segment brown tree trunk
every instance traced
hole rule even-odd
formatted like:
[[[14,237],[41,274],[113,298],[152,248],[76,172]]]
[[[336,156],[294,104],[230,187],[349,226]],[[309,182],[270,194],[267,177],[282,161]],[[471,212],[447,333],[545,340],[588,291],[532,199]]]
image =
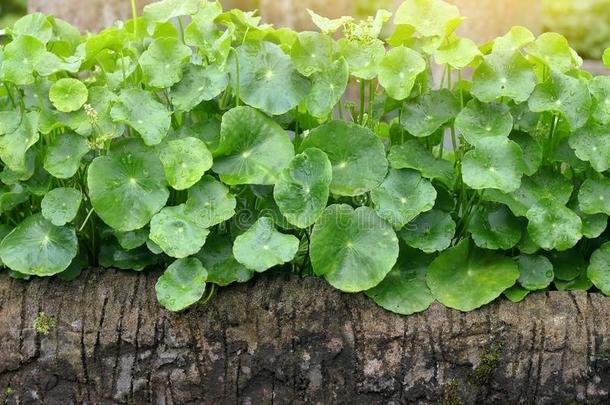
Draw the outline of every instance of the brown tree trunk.
[[[517,305],[502,301],[466,315],[437,305],[424,314],[408,317],[396,316],[374,305],[364,296],[343,294],[329,287],[323,280],[278,274],[260,276],[249,284],[223,288],[210,303],[176,315],[161,309],[155,301],[154,284],[158,275],[91,270],[70,284],[54,279],[38,279],[26,283],[0,275],[0,386],[4,400],[10,403],[147,403],[262,404],[319,403],[379,404],[394,403],[608,403],[610,386],[610,300],[596,294],[551,292],[536,294]],[[57,322],[45,336],[34,324],[41,311]]]

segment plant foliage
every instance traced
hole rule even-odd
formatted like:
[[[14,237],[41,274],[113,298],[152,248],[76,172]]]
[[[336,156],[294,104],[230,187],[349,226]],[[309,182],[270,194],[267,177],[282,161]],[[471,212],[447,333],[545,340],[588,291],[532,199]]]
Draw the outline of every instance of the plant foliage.
[[[72,279],[84,268],[97,265],[139,271],[151,266],[167,268],[155,286],[160,304],[174,311],[211,298],[216,286],[248,281],[257,273],[276,269],[321,277],[344,292],[364,292],[382,307],[405,315],[425,310],[434,301],[467,312],[504,295],[517,302],[533,291],[595,288],[610,293],[610,258],[607,225],[610,206],[610,80],[580,70],[581,59],[557,33],[537,37],[517,26],[504,36],[480,47],[453,32],[463,19],[456,8],[440,0],[408,0],[398,9],[389,38],[379,38],[391,15],[383,9],[367,20],[329,19],[310,13],[320,32],[298,33],[261,24],[257,15],[236,10],[224,11],[216,2],[164,0],[146,7],[143,15],[95,34],[80,35],[74,27],[56,18],[33,13],[14,23],[0,52],[0,260],[13,277],[50,276]],[[432,62],[442,65],[442,80],[433,81]],[[473,71],[471,81],[461,71]]]

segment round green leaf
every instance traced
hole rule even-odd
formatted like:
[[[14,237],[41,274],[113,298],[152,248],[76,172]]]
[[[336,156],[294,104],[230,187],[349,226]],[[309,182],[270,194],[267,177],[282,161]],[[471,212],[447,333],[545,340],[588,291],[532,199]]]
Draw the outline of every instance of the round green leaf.
[[[411,135],[418,137],[424,137],[432,135],[443,125],[455,117],[460,111],[460,104],[458,99],[447,89],[441,89],[422,94],[415,98],[405,102],[400,117],[400,123]]]
[[[250,42],[238,47],[236,52],[239,63],[239,94],[244,103],[272,115],[281,115],[293,109],[306,97],[310,89],[310,83],[307,78],[298,73],[289,57],[276,45],[269,42]],[[236,67],[234,60],[230,68],[231,86],[235,89],[237,88]]]
[[[520,223],[513,215],[505,205],[499,205],[494,207],[485,207],[477,212],[472,219],[468,228],[476,245],[479,247],[492,250],[507,250],[512,248],[518,244],[522,236]]]
[[[341,57],[328,65],[319,72],[312,75],[312,84],[311,89],[304,102],[305,108],[313,115],[317,117],[325,117],[331,113],[334,108],[341,99],[347,87],[349,76],[349,68],[345,58]]]
[[[145,19],[150,22],[155,22],[159,23],[166,22],[174,18],[188,15],[192,15],[198,12],[201,2],[197,0],[164,0],[149,4],[144,7],[143,14]]]
[[[12,35],[15,39],[20,36],[27,35],[34,37],[46,44],[52,38],[53,32],[53,27],[50,21],[50,18],[40,12],[36,12],[24,16],[15,22],[11,30]]]
[[[518,259],[518,263],[520,275],[518,280],[521,285],[528,290],[539,290],[548,287],[554,278],[553,265],[546,257],[537,255],[521,255]]]
[[[438,251],[442,251],[449,247],[456,231],[456,225],[449,214],[439,210],[434,209],[420,215],[413,221],[407,225],[401,230],[400,235],[401,239],[408,245],[414,248],[420,249],[426,253],[432,253]]]
[[[580,207],[585,214],[595,214],[602,213],[610,216],[610,179],[606,178],[602,178],[600,179],[587,179],[581,186],[578,197]]]
[[[345,292],[357,292],[367,290],[376,286],[383,280],[393,267],[396,262],[399,251],[398,241],[392,227],[386,222],[377,216],[373,210],[367,207],[360,207],[355,210],[350,206],[342,204],[329,206],[315,225],[311,236],[310,257],[314,271],[317,275],[322,276],[334,287]]]
[[[426,63],[418,52],[402,46],[392,49],[381,59],[379,67],[379,82],[385,89],[389,96],[397,100],[402,100],[409,97],[418,75],[426,69]]]
[[[180,311],[194,304],[200,300],[204,294],[208,273],[199,260],[195,258],[188,258],[174,261],[159,278],[155,286],[156,295],[159,303],[168,310],[173,311]]]
[[[159,157],[163,166],[167,180],[172,187],[177,190],[184,190],[189,188],[199,181],[206,171],[212,167],[212,155],[208,150],[204,142],[197,138],[189,137],[179,139],[171,140],[164,144],[160,152]]]
[[[34,84],[34,66],[46,55],[46,46],[38,39],[28,35],[23,35],[13,40],[4,47],[1,58],[1,67],[0,71],[3,77],[2,80],[14,83],[17,86]]]
[[[249,270],[235,259],[232,251],[233,243],[228,235],[223,235],[215,234],[207,240],[202,250],[196,255],[201,261],[208,271],[208,275],[207,282],[216,284],[220,286],[225,286],[237,282],[241,283],[246,282],[252,278],[254,272]]]
[[[289,165],[294,156],[294,147],[287,133],[274,121],[262,113],[252,108],[243,106],[234,108],[223,115],[221,130],[221,138],[219,146],[214,152],[214,162],[213,171],[219,174],[222,181],[228,185],[249,184],[271,185],[275,183],[280,171]]]
[[[595,286],[606,295],[610,295],[610,243],[605,243],[597,250],[592,254],[587,272],[587,276]]]
[[[475,149],[468,152],[464,157],[462,171],[463,181],[472,188],[479,190],[491,188],[507,193],[517,190],[520,186],[522,177],[525,171],[525,164],[523,158],[523,153],[519,146],[514,142],[502,137],[492,137],[479,140]]]
[[[77,238],[74,230],[66,227],[58,227],[46,220],[40,213],[28,217],[3,239],[0,245],[0,258],[4,264],[14,271],[25,274],[40,276],[50,276],[64,271],[70,264],[72,260],[77,254],[78,244]]]
[[[432,260],[431,256],[425,255],[415,250],[401,250],[397,263],[380,284],[373,288],[366,291],[366,295],[383,308],[398,314],[409,315],[427,310],[434,300],[434,299],[426,283],[426,274],[428,266]]]
[[[610,124],[610,77],[606,76],[595,76],[589,83],[589,87],[591,94],[593,97],[593,108],[592,117],[598,122],[602,124]]]
[[[176,38],[159,38],[152,41],[147,50],[143,52],[139,59],[139,63],[142,70],[143,78],[144,83],[151,87],[160,88],[168,88],[180,81],[182,77],[182,71],[181,67],[182,63],[188,59],[192,53],[190,48],[183,44]]]
[[[89,144],[86,138],[72,133],[66,133],[56,136],[47,147],[44,159],[44,169],[56,178],[65,179],[72,177],[80,167],[81,159],[86,155],[89,150]]]
[[[548,253],[548,257],[552,263],[554,268],[554,274],[557,279],[563,281],[571,281],[577,278],[580,274],[585,273],[588,264],[579,250],[575,248],[560,252],[554,251]]]
[[[438,65],[448,65],[455,69],[462,69],[471,64],[481,53],[475,42],[468,38],[463,38],[455,36],[451,40],[444,43],[437,49],[434,52],[434,56],[435,60]]]
[[[130,250],[138,248],[142,246],[147,242],[149,235],[149,228],[143,228],[138,230],[127,232],[114,232],[115,237],[123,249]]]
[[[183,204],[175,207],[165,207],[151,219],[149,238],[154,242],[168,255],[175,258],[184,258],[193,255],[198,252],[203,246],[210,231],[204,227],[194,218],[185,212],[186,205]]]
[[[394,23],[398,25],[403,24],[409,25],[415,28],[415,30],[424,36],[438,36],[442,37],[446,35],[448,28],[456,25],[456,21],[461,21],[460,14],[457,7],[442,0],[406,0],[399,7],[395,15]]]
[[[582,222],[578,215],[566,207],[552,200],[543,200],[528,210],[526,215],[529,222],[527,229],[534,242],[544,249],[548,250],[555,249],[559,251],[567,250],[575,245],[582,237]]]
[[[152,153],[133,153],[124,151],[107,156],[98,157],[91,164],[88,170],[87,181],[91,203],[95,211],[104,222],[116,230],[125,232],[139,229],[145,226],[156,213],[164,207],[169,195],[162,165],[156,156]]]
[[[488,251],[479,249],[471,245],[470,240],[464,240],[460,244],[441,253],[429,266],[427,276],[427,283],[434,297],[445,306],[466,312],[480,307],[494,300],[507,289],[514,285],[519,276],[519,271],[516,263],[510,258]]]
[[[222,93],[226,88],[228,84],[228,75],[226,71],[218,65],[214,64],[203,66],[188,64],[183,67],[183,76],[181,80],[173,86],[170,93],[173,106],[178,110],[183,111],[190,111],[204,101],[208,101],[213,99]]]
[[[228,220],[234,216],[236,205],[236,198],[232,195],[227,187],[210,176],[204,176],[199,182],[188,190],[188,199],[186,203],[186,213],[189,217],[194,218],[202,227],[209,228]]]
[[[551,112],[561,114],[567,121],[572,130],[582,127],[587,121],[590,114],[591,106],[591,99],[586,80],[581,78],[577,78],[554,71],[552,71],[549,79],[537,85],[528,102],[530,110],[536,112]]]
[[[542,34],[531,44],[527,48],[527,52],[529,57],[555,71],[564,72],[580,67],[582,60],[575,51],[571,49],[566,38],[558,33],[548,32]]]
[[[296,156],[287,168],[282,171],[274,188],[274,198],[283,216],[292,224],[300,228],[306,228],[312,225],[322,213],[328,202],[330,184],[332,179],[332,166],[326,154],[317,148],[309,148]]]
[[[577,157],[581,160],[589,162],[594,169],[599,172],[603,172],[610,169],[610,126],[600,124],[590,120],[585,126],[574,132],[568,141],[570,146],[574,151]]]
[[[347,61],[351,75],[362,80],[371,80],[376,77],[380,70],[380,63],[386,52],[383,42],[377,39],[371,39],[367,41],[361,41],[353,39],[342,38],[339,43],[342,55]]]
[[[409,168],[419,171],[424,178],[438,180],[451,189],[455,183],[456,175],[452,163],[442,159],[436,159],[433,154],[416,140],[410,140],[400,145],[396,145],[391,148],[388,157],[389,162],[392,168],[397,169]]]
[[[511,114],[507,105],[496,103],[483,103],[473,98],[460,113],[456,118],[455,125],[460,131],[467,142],[476,146],[480,140],[492,137],[508,137],[513,128],[513,119]]]
[[[379,138],[368,129],[346,121],[331,121],[316,128],[305,138],[301,145],[301,150],[313,147],[318,148],[326,153],[332,165],[333,171],[332,181],[330,189],[333,194],[345,196],[355,196],[368,192],[380,184],[386,176],[388,165],[383,144]]]
[[[283,264],[292,260],[295,256],[299,247],[299,241],[295,236],[283,234],[277,231],[274,226],[272,218],[267,217],[261,217],[243,234],[236,238],[233,247],[233,253],[236,260],[248,268],[257,272],[263,272],[275,266]]]
[[[298,33],[297,39],[291,49],[291,58],[297,70],[304,76],[310,76],[314,73],[324,71],[331,62],[337,49],[335,42],[327,36],[317,32],[312,32],[306,31]]]
[[[437,194],[435,189],[429,181],[423,179],[417,171],[406,169],[400,170],[390,169],[388,175],[381,185],[371,192],[371,198],[377,213],[380,217],[386,220],[396,229],[400,229],[423,212],[431,210],[434,206]]]
[[[517,284],[515,284],[515,285],[511,287],[504,291],[504,294],[511,302],[516,303],[520,302],[531,292]]]
[[[55,226],[62,226],[72,221],[77,215],[82,199],[82,194],[79,190],[72,188],[57,188],[48,192],[44,197],[41,203],[42,215]]]
[[[511,99],[518,103],[526,101],[533,92],[537,82],[536,76],[531,65],[519,51],[514,51],[511,53],[505,53],[493,54],[485,58],[473,74],[472,89],[472,94],[478,99],[484,102],[491,102],[495,101],[499,98],[506,97]]]
[[[543,151],[539,142],[527,133],[519,132],[513,132],[510,136],[511,140],[518,144],[523,152],[523,158],[525,165],[525,174],[529,176],[534,175],[538,170],[542,164],[543,158]]]
[[[166,135],[170,127],[171,123],[170,113],[164,105],[155,99],[151,93],[141,89],[134,88],[122,90],[118,102],[113,106],[111,112],[112,119],[117,122],[125,123],[133,128],[139,133],[146,144],[150,146],[159,144]]]
[[[0,137],[0,158],[10,170],[19,173],[23,173],[27,171],[28,161],[28,150],[39,140],[40,136],[38,130],[39,116],[37,112],[28,112],[21,117],[21,121],[18,127],[12,132]]]
[[[57,110],[64,112],[71,112],[80,109],[88,99],[88,91],[86,86],[80,80],[69,78],[63,78],[54,83],[51,87],[49,93],[49,98]]]

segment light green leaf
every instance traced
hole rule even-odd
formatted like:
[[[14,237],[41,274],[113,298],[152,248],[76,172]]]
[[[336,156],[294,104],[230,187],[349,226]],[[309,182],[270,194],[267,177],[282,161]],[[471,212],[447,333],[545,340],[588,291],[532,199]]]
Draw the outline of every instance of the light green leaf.
[[[604,51],[602,59],[604,64],[608,67],[610,67],[610,48],[608,48]]]
[[[427,276],[427,283],[434,297],[445,306],[463,311],[470,311],[480,307],[492,301],[502,294],[506,289],[514,285],[519,276],[519,271],[516,263],[510,258],[488,251],[479,249],[471,245],[470,240],[464,240],[460,244],[441,253],[429,266]]]
[[[170,94],[173,106],[178,110],[183,111],[190,111],[204,101],[208,101],[213,99],[222,93],[226,88],[228,84],[228,74],[219,65],[215,64],[203,66],[188,64],[183,67],[183,76],[181,80],[172,87]]]
[[[118,102],[113,106],[111,112],[112,119],[117,122],[125,123],[133,128],[139,133],[146,144],[150,146],[159,144],[166,135],[170,127],[171,123],[170,113],[163,104],[154,99],[152,93],[139,89],[134,88],[122,90]]]
[[[199,260],[194,258],[176,260],[169,266],[158,280],[155,286],[155,289],[158,302],[167,309],[175,312],[180,311],[198,302],[202,297],[205,291],[207,276],[207,271]]]
[[[139,64],[142,70],[143,78],[144,83],[151,87],[160,88],[168,88],[180,81],[182,77],[182,71],[181,66],[192,54],[191,49],[183,44],[177,38],[159,38],[152,41],[147,50],[143,52],[139,59]]]
[[[327,204],[329,195],[329,189],[332,179],[332,166],[326,154],[317,148],[308,148],[295,157],[288,167],[281,172],[274,189],[274,198],[282,214],[291,224],[301,228],[306,228],[312,225],[322,213]]]
[[[596,287],[606,295],[610,295],[610,243],[605,243],[597,250],[592,254],[587,272],[587,276]]]
[[[311,85],[310,81],[296,70],[289,56],[284,53],[278,46],[269,42],[258,42],[254,43],[247,43],[238,47],[236,51],[239,62],[239,94],[244,103],[272,115],[281,115],[295,108],[309,93]],[[235,89],[237,88],[236,68],[235,62],[232,58],[230,69],[231,86]]]
[[[456,36],[446,43],[443,43],[439,48],[435,50],[434,55],[435,60],[438,65],[448,65],[455,69],[462,69],[471,64],[475,59],[482,54],[476,44],[470,38],[461,38]]]
[[[512,248],[518,244],[522,236],[520,223],[504,204],[494,207],[485,207],[477,211],[473,217],[468,228],[476,245],[479,247],[492,250],[507,250]]]
[[[531,291],[543,289],[549,286],[554,278],[553,265],[546,257],[538,255],[520,255],[518,258],[518,263],[520,275],[518,281],[524,288]]]
[[[42,200],[41,204],[42,212],[42,216],[56,226],[62,226],[74,220],[78,212],[82,199],[82,195],[81,191],[73,188],[55,188],[47,193]]]
[[[535,38],[531,31],[522,26],[513,26],[508,33],[494,40],[492,49],[493,49],[494,54],[513,54],[525,46],[535,41]]]
[[[228,220],[234,216],[237,202],[235,197],[232,195],[227,187],[210,176],[204,176],[200,181],[188,190],[188,198],[186,204],[186,215],[195,220],[203,227],[209,228]]]
[[[456,181],[456,175],[452,164],[448,161],[440,159],[436,159],[429,150],[428,150],[416,140],[411,140],[400,145],[396,145],[391,148],[388,157],[391,167],[395,169],[400,169],[407,168],[414,169],[420,172],[424,178],[431,179],[437,179],[451,189]]]
[[[385,89],[389,96],[397,100],[402,100],[409,97],[415,83],[417,76],[426,69],[426,63],[419,53],[411,49],[401,46],[390,50],[381,60],[379,66],[379,82]]]
[[[60,57],[51,52],[45,52],[43,56],[39,58],[34,68],[37,73],[42,76],[49,76],[61,72],[66,72],[74,74],[78,72],[81,66],[82,58],[77,56]]]
[[[2,65],[0,72],[4,81],[12,82],[17,86],[34,84],[34,67],[46,53],[45,45],[39,39],[27,35],[23,35],[12,41],[3,48]]]
[[[205,172],[211,168],[213,163],[211,154],[208,150],[204,142],[197,138],[189,137],[170,140],[162,145],[159,157],[163,166],[167,180],[172,187],[177,190],[184,190],[190,188],[201,179]]]
[[[236,238],[233,247],[233,253],[236,260],[248,268],[257,272],[263,272],[275,266],[290,262],[295,256],[299,247],[299,241],[295,236],[283,234],[277,231],[274,226],[272,218],[267,217],[262,217],[243,234]]]
[[[579,193],[578,198],[581,210],[586,214],[597,214],[602,213],[610,216],[610,179],[603,177],[605,178],[595,179],[589,178],[582,184]]]
[[[579,68],[582,64],[582,60],[574,50],[570,48],[569,44],[566,38],[558,33],[551,32],[547,32],[540,35],[535,42],[529,45],[526,50],[529,57],[553,70],[565,73],[572,69]]]
[[[400,233],[401,239],[405,241],[407,245],[425,252],[426,253],[432,253],[438,251],[443,251],[449,247],[456,231],[456,225],[449,214],[437,209],[433,209],[420,215],[413,221],[404,227]]]
[[[473,74],[472,89],[472,94],[478,99],[484,102],[492,102],[502,97],[506,97],[511,99],[518,103],[526,101],[533,92],[537,82],[536,76],[531,65],[523,56],[520,52],[494,54],[485,58]]]
[[[383,145],[380,139],[368,129],[346,121],[331,121],[312,130],[301,144],[301,150],[313,147],[321,149],[327,154],[333,168],[333,175],[330,189],[333,194],[345,196],[354,196],[366,193],[380,184],[386,176],[388,165]]]
[[[27,168],[27,158],[26,154],[31,147],[38,142],[40,136],[38,130],[39,116],[37,112],[28,112],[22,116],[19,126],[11,133],[6,134],[0,138],[0,158],[9,169],[15,172],[20,173],[25,172]]]
[[[434,302],[434,298],[431,293],[426,284],[426,274],[428,266],[432,260],[432,256],[425,255],[415,250],[408,249],[406,250],[401,250],[397,263],[380,284],[373,288],[366,291],[366,295],[382,307],[392,312],[404,315],[409,315],[426,310]]]
[[[216,234],[211,237],[209,237],[202,250],[196,255],[208,270],[208,275],[207,282],[216,284],[220,286],[226,286],[235,282],[243,283],[249,281],[253,276],[254,272],[249,270],[235,259],[232,251],[233,243],[228,235],[222,235]]]
[[[383,42],[377,39],[373,39],[365,42],[346,38],[342,38],[339,43],[341,54],[346,60],[349,66],[350,74],[359,79],[366,80],[371,80],[376,77],[380,70],[380,63],[384,56],[386,51]]]
[[[209,231],[194,218],[187,214],[186,209],[186,205],[184,204],[174,207],[165,207],[151,219],[149,238],[154,242],[168,255],[175,258],[184,258],[196,254],[204,245],[208,235]]]
[[[405,129],[412,135],[416,137],[424,137],[432,135],[443,125],[457,116],[460,111],[460,104],[458,99],[447,89],[441,89],[422,94],[413,99],[407,100],[404,105],[400,117],[400,122]]]
[[[592,117],[598,122],[602,124],[610,124],[610,77],[606,76],[595,76],[589,83],[589,89],[593,99],[593,108]]]
[[[44,160],[44,169],[56,178],[65,179],[72,177],[77,171],[80,166],[81,160],[89,151],[89,145],[86,138],[72,133],[66,133],[56,136],[47,148]]]
[[[349,68],[345,58],[342,57],[332,62],[321,71],[312,75],[312,84],[311,89],[304,101],[305,108],[313,115],[317,117],[325,117],[329,115],[340,100],[344,93],[347,87],[349,76]]]
[[[568,139],[569,145],[574,151],[578,159],[589,162],[595,171],[602,172],[610,169],[610,126],[600,124],[590,120],[585,126],[574,132],[572,136]]]
[[[315,225],[311,236],[310,257],[314,271],[317,275],[322,276],[333,286],[345,292],[357,292],[367,290],[376,286],[383,280],[393,267],[396,262],[399,251],[398,241],[394,232],[389,224],[377,216],[373,210],[367,207],[360,207],[355,210],[350,206],[342,204],[329,206]]]
[[[45,44],[53,37],[53,27],[47,16],[39,12],[35,12],[24,16],[15,22],[11,29],[12,37],[17,38],[26,35],[36,38]]]
[[[516,284],[504,291],[504,293],[505,297],[509,299],[511,302],[516,303],[520,302],[531,292],[517,284]]]
[[[69,78],[63,78],[54,83],[51,87],[49,94],[49,98],[57,110],[64,112],[70,112],[78,110],[84,105],[88,98],[88,91],[86,86],[80,80]]]
[[[418,172],[408,169],[396,170],[391,168],[388,175],[381,185],[377,188],[372,190],[371,197],[375,210],[380,217],[386,220],[396,229],[400,229],[423,212],[431,210],[434,206],[437,194],[436,191],[430,182],[422,178]]]
[[[456,118],[455,125],[460,131],[468,143],[476,146],[480,140],[492,137],[508,137],[513,128],[513,118],[507,105],[496,103],[483,103],[473,98],[460,113]]]
[[[337,50],[337,46],[333,39],[327,36],[317,32],[311,32],[307,31],[298,33],[297,39],[291,49],[291,58],[297,70],[303,75],[308,77],[317,72],[321,72],[327,70]]]
[[[115,237],[123,249],[128,250],[132,250],[138,248],[142,246],[147,242],[149,234],[149,228],[143,228],[138,230],[126,232],[114,232]]]
[[[78,241],[74,230],[66,227],[58,227],[43,218],[41,214],[36,214],[28,217],[3,239],[0,245],[0,258],[4,264],[14,271],[25,274],[40,276],[50,276],[64,271],[70,264],[77,253]]]
[[[543,151],[541,146],[537,139],[534,138],[528,134],[523,132],[512,132],[510,136],[511,140],[518,144],[523,152],[523,158],[525,165],[525,174],[529,176],[534,175],[539,169],[542,164],[543,158]]]
[[[472,188],[477,190],[481,190],[489,188],[493,189],[497,189],[503,192],[508,193],[519,189],[521,183],[521,179],[526,169],[523,157],[523,152],[516,143],[505,138],[499,137],[491,137],[479,140],[475,149],[468,152],[464,157],[462,171],[463,181]]]
[[[146,5],[143,11],[144,17],[147,21],[155,23],[162,22],[166,22],[177,17],[196,14],[198,12],[201,2],[198,0],[165,0]]]
[[[406,0],[400,6],[396,12],[394,22],[396,25],[405,24],[412,26],[418,32],[424,36],[444,36],[451,27],[457,25],[455,21],[461,21],[460,14],[458,8],[441,0]]]
[[[243,106],[234,108],[223,115],[221,130],[221,140],[219,146],[214,152],[214,162],[213,171],[220,175],[221,180],[228,185],[246,184],[253,184],[270,185],[275,183],[280,171],[287,167],[294,156],[294,147],[287,133],[276,123],[271,119],[255,109]]]
[[[352,21],[353,19],[352,17],[344,16],[337,19],[329,19],[325,17],[319,15],[307,8],[307,11],[311,18],[313,22],[323,33],[330,34],[334,33],[346,23]]]
[[[582,237],[582,222],[578,215],[566,207],[552,200],[542,200],[527,211],[526,215],[529,222],[527,229],[533,241],[544,249],[548,250],[555,249],[559,251],[566,250],[574,246]]]
[[[163,168],[158,158],[151,152],[132,153],[128,151],[122,151],[111,155],[98,157],[89,166],[87,177],[87,181],[91,203],[95,211],[102,220],[115,230],[125,232],[139,229],[145,226],[157,212],[163,208],[169,196]]]

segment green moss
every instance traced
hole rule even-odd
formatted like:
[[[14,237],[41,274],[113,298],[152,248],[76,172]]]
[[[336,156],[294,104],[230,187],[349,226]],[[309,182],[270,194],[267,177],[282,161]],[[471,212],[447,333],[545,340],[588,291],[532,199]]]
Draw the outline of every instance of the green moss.
[[[493,375],[501,359],[502,348],[503,346],[500,342],[484,349],[481,355],[480,364],[474,371],[472,378],[474,384],[481,386],[486,385]]]
[[[452,380],[445,385],[444,392],[443,405],[463,405],[464,401],[459,393],[459,385],[456,380]]]
[[[47,316],[44,312],[40,312],[36,318],[34,322],[34,327],[35,331],[44,335],[49,335],[50,331],[56,326],[56,320],[52,317]]]

